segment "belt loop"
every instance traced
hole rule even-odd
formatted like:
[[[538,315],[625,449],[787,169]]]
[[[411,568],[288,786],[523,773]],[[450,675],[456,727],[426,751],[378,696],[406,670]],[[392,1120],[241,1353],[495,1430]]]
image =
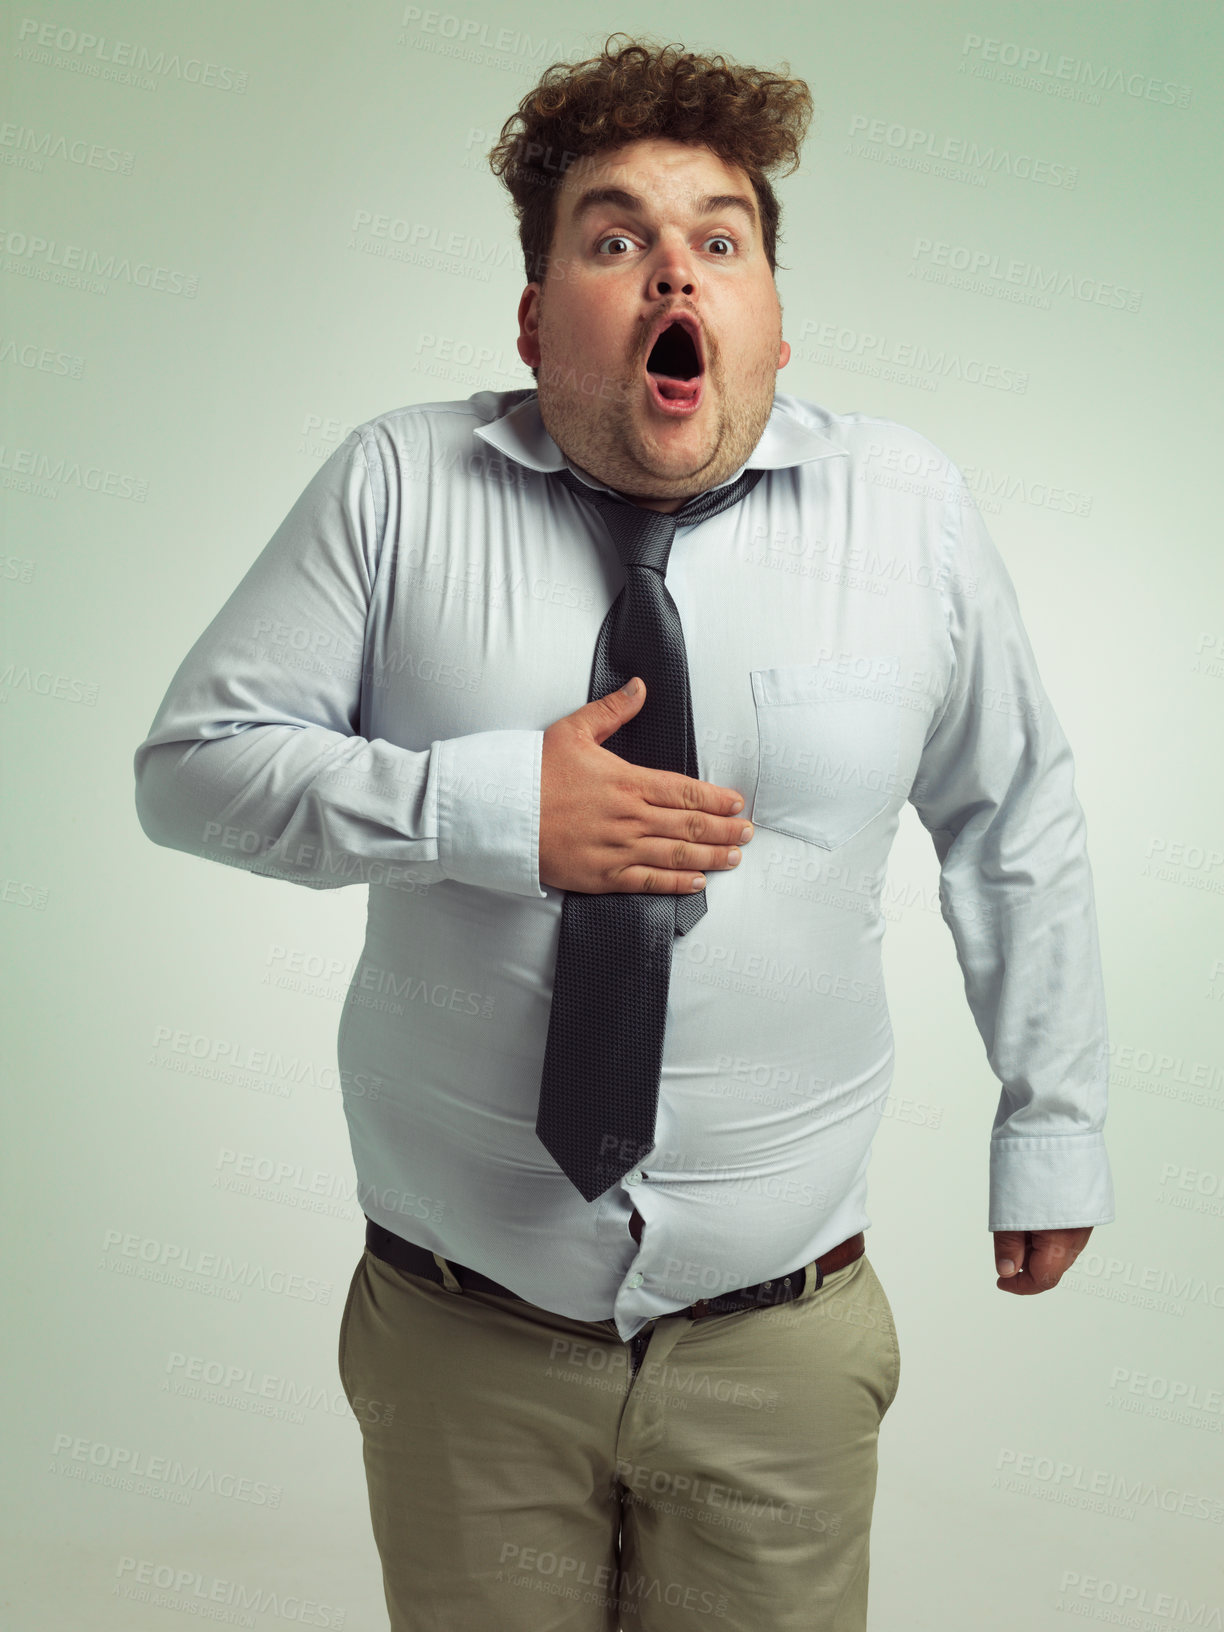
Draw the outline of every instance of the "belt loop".
[[[444,1285],[448,1291],[462,1293],[462,1288],[447,1260],[435,1251],[432,1255],[441,1273]]]

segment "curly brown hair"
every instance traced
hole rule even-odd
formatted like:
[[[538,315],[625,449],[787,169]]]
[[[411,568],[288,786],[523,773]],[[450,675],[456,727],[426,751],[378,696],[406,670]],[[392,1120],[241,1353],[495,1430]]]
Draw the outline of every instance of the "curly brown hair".
[[[780,207],[766,174],[789,162],[784,176],[794,172],[813,112],[812,96],[804,81],[768,71],[729,63],[720,55],[698,56],[678,46],[631,41],[619,51],[610,50],[618,34],[608,36],[601,55],[574,64],[554,62],[507,120],[487,160],[511,193],[528,282],[545,281],[554,229],[557,191],[566,173],[579,161],[635,140],[659,137],[707,147],[726,163],[740,167],[749,177],[757,198],[764,247],[771,273],[775,273]]]

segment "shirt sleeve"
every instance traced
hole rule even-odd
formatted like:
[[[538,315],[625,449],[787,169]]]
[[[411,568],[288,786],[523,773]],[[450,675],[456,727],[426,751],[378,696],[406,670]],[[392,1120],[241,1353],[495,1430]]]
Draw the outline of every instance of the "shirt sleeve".
[[[951,497],[945,513],[946,567],[942,582],[954,668],[942,709],[925,745],[910,798],[932,838],[940,864],[940,907],[954,939],[969,1005],[1001,1090],[990,1142],[989,1230],[1067,1228],[1111,1222],[1114,1216],[1112,1182],[1103,1133],[1108,1087],[1107,1018],[1084,814],[1075,794],[1072,753],[1041,682],[1010,578],[962,475],[954,470]]]
[[[493,730],[434,742],[418,752],[360,734],[366,625],[381,549],[367,450],[359,427],[328,458],[180,666],[134,759],[137,819],[153,842],[265,876],[323,889],[358,883],[436,882],[447,879],[522,895],[545,897],[537,874],[542,730]]]

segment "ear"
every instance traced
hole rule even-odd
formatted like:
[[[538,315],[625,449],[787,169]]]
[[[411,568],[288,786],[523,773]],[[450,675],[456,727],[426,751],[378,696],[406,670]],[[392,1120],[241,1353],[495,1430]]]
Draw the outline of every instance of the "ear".
[[[520,300],[518,310],[519,336],[517,342],[518,354],[528,368],[540,366],[541,356],[538,334],[539,319],[538,310],[541,284],[534,282],[527,285]]]
[[[787,342],[784,340],[780,342],[779,358],[777,366],[779,370],[785,366],[789,361],[791,354],[791,348]]]

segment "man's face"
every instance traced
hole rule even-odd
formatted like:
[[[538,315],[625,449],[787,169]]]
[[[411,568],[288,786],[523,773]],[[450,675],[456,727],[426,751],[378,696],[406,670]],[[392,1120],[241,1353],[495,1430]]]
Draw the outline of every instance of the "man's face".
[[[543,283],[529,283],[520,302],[518,351],[526,365],[539,368],[538,397],[543,425],[567,457],[599,481],[652,509],[671,513],[687,498],[722,482],[744,464],[760,439],[772,409],[777,371],[789,361],[790,347],[781,338],[781,309],[763,245],[754,189],[742,169],[726,165],[710,149],[648,138],[580,162],[566,174],[559,190],[553,244]],[[691,327],[687,338],[671,325],[680,317]]]

